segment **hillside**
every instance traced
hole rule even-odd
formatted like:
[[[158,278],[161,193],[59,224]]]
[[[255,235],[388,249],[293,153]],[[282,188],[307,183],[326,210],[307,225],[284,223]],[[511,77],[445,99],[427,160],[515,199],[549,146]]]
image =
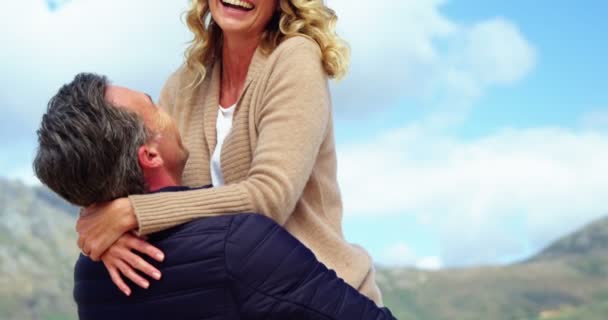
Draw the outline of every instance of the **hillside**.
[[[378,280],[386,296],[386,304],[391,306],[400,320],[414,319],[419,320],[485,319],[502,320],[519,319],[523,320],[544,319],[575,320],[607,319],[608,309],[608,241],[608,217],[589,225],[576,233],[558,240],[536,256],[522,263],[509,266],[457,269],[432,272],[408,269],[394,270],[382,270]]]
[[[592,255],[604,255],[608,254],[608,218],[604,218],[589,224],[585,227],[571,235],[558,240],[543,250],[537,255],[533,257],[528,261],[532,262],[537,261],[547,261],[557,259],[562,259],[566,257],[582,257]]]
[[[527,261],[509,266],[456,269],[432,272],[412,269],[379,269],[378,281],[383,290],[386,304],[400,320],[471,320],[475,319],[510,320],[601,320],[605,320],[608,313],[608,218],[595,222],[578,231],[555,242]],[[17,182],[10,182],[0,179],[0,320],[62,320],[75,319],[75,310],[71,297],[73,264],[77,255],[74,225],[77,210],[43,188],[31,188]]]
[[[68,319],[75,314],[71,297],[72,277],[72,269],[76,254],[74,223],[76,210],[43,188],[31,188],[16,182],[10,182],[0,179],[0,319],[6,320],[47,319]]]

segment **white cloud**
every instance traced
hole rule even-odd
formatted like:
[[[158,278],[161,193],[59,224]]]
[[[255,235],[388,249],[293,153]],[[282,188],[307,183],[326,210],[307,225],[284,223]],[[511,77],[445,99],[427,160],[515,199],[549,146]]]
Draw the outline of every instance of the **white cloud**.
[[[407,245],[403,243],[398,243],[387,247],[381,255],[380,258],[381,263],[389,265],[410,265],[415,261],[416,257],[414,251]]]
[[[442,259],[446,265],[455,265],[496,262],[507,256],[520,256],[530,250],[536,250],[558,237],[590,220],[608,212],[605,200],[608,196],[608,135],[592,131],[578,131],[556,128],[542,128],[519,130],[505,129],[485,137],[463,140],[427,128],[412,126],[386,133],[366,142],[339,147],[339,176],[345,207],[345,215],[368,215],[385,219],[411,214],[438,233],[441,238]]]
[[[404,243],[396,243],[384,249],[379,258],[378,263],[389,266],[412,266],[420,269],[433,270],[439,270],[442,266],[441,259],[435,256],[419,257],[411,247]]]
[[[35,175],[32,170],[30,166],[20,166],[9,172],[5,175],[0,178],[5,179],[19,181],[29,186],[39,186],[43,184],[40,181]]]
[[[338,30],[351,44],[353,57],[351,72],[344,81],[334,86],[334,96],[337,108],[344,113],[356,109],[376,110],[382,107],[391,106],[409,97],[417,100],[419,105],[443,109],[466,108],[489,86],[510,84],[522,78],[534,67],[536,60],[536,51],[514,24],[503,18],[493,18],[468,25],[457,22],[442,14],[441,7],[446,1],[434,0],[418,0],[388,1],[360,4],[345,0],[330,0],[329,5],[335,8],[339,15]]]
[[[463,60],[465,67],[472,70],[476,78],[486,84],[509,84],[515,82],[524,77],[535,64],[536,52],[525,39],[519,29],[514,24],[503,18],[498,18],[481,22],[475,25],[467,31]]]
[[[416,267],[420,269],[431,270],[438,270],[442,268],[442,263],[440,258],[435,256],[431,256],[433,257],[427,257],[419,259],[416,263]]]
[[[46,102],[62,83],[69,82],[77,72],[90,71],[106,74],[115,82],[148,91],[155,96],[168,75],[181,62],[184,45],[189,36],[187,29],[180,21],[180,14],[186,7],[187,1],[159,1],[152,4],[144,0],[112,0],[100,1],[86,0],[72,1],[54,11],[50,11],[43,0],[19,0],[4,4],[0,17],[1,22],[0,39],[6,44],[0,52],[0,59],[3,71],[0,75],[0,84],[3,89],[0,95],[0,102],[12,121],[25,126],[31,132],[46,106]]]

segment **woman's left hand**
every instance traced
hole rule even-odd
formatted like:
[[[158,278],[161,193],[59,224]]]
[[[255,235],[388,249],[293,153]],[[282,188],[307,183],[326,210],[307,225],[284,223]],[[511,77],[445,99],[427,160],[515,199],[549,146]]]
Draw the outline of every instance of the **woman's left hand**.
[[[82,252],[93,260],[97,262],[107,249],[113,244],[125,233],[138,227],[134,211],[128,198],[120,198],[109,202],[97,204],[95,204],[83,209],[80,216],[77,221],[76,230],[79,234],[78,245]]]

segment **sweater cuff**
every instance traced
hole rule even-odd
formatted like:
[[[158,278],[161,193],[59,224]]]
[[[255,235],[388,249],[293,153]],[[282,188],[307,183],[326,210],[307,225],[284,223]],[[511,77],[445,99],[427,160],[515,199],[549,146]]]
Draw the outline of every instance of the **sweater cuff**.
[[[140,236],[161,231],[179,225],[186,223],[198,218],[249,212],[253,213],[253,207],[245,190],[240,185],[229,185],[216,188],[201,189],[185,191],[159,193],[140,195],[131,195],[129,198],[134,209],[139,228],[137,232]]]

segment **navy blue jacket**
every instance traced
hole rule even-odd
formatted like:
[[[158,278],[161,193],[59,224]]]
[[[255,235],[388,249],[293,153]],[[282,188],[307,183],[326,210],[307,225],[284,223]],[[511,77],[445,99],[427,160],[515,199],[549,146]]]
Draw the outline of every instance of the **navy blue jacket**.
[[[255,319],[343,319],[347,320],[368,319],[395,319],[388,309],[378,307],[317,260],[312,252],[283,228],[271,220],[259,214],[241,214],[202,219],[151,235],[148,241],[165,253],[165,261],[160,263],[144,257],[164,274],[160,281],[150,280],[150,289],[142,289],[126,279],[127,283],[132,289],[132,295],[127,297],[117,289],[102,263],[93,261],[81,255],[76,263],[74,297],[78,306],[78,312],[80,320],[106,320],[111,319],[146,320]]]

